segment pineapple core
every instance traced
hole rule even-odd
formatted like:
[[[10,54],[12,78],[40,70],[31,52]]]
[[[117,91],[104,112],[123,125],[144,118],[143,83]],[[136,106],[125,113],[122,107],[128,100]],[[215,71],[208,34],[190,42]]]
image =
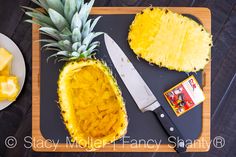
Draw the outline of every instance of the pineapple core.
[[[11,62],[13,57],[12,54],[5,49],[4,48],[0,48],[0,71],[4,70],[9,64],[10,66],[10,62]]]

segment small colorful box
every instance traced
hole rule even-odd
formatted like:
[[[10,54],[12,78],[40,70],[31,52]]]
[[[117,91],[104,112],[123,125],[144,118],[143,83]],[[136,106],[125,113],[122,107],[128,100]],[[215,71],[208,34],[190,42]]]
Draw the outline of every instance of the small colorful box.
[[[164,95],[170,105],[174,111],[177,116],[179,116],[185,113],[191,109],[204,101],[205,97],[203,92],[197,81],[193,75],[192,75],[169,90],[164,93]]]

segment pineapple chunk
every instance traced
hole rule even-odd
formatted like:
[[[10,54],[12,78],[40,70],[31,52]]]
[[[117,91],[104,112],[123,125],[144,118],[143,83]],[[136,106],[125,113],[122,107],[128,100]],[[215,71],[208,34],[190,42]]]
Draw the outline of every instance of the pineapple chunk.
[[[13,76],[7,77],[9,76],[0,76],[0,100],[5,100],[14,101],[16,98],[19,92],[19,86],[17,77]]]
[[[0,48],[0,71],[1,71],[8,65],[9,65],[13,58],[12,54],[5,49],[4,48]]]
[[[9,76],[11,72],[11,63],[10,63],[1,71],[0,72],[0,76]]]

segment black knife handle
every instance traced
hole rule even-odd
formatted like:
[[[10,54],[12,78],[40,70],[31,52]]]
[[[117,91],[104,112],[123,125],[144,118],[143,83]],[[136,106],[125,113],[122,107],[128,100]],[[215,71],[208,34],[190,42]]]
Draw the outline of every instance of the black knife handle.
[[[153,112],[155,113],[168,135],[169,136],[168,141],[173,144],[174,147],[177,152],[180,153],[185,152],[187,148],[185,139],[184,138],[180,131],[178,130],[176,126],[168,115],[165,111],[161,105],[160,107],[156,108]]]

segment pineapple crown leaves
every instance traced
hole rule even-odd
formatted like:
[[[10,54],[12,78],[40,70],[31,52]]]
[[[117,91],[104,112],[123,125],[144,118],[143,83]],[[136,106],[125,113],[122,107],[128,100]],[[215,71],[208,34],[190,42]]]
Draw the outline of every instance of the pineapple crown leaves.
[[[26,11],[25,13],[29,16],[33,18],[33,20],[28,19],[26,22],[36,24],[41,26],[39,30],[40,30],[41,34],[45,34],[53,39],[42,39],[38,41],[46,43],[42,48],[46,48],[46,50],[53,50],[57,52],[50,56],[47,58],[56,57],[56,61],[63,61],[74,60],[82,58],[91,58],[95,53],[96,49],[100,44],[100,42],[92,40],[104,32],[93,32],[94,28],[101,17],[101,15],[93,20],[88,18],[92,7],[94,3],[94,0],[92,0],[88,3],[84,3],[84,0],[31,0],[36,4],[44,10],[39,10],[28,7],[23,6]]]

